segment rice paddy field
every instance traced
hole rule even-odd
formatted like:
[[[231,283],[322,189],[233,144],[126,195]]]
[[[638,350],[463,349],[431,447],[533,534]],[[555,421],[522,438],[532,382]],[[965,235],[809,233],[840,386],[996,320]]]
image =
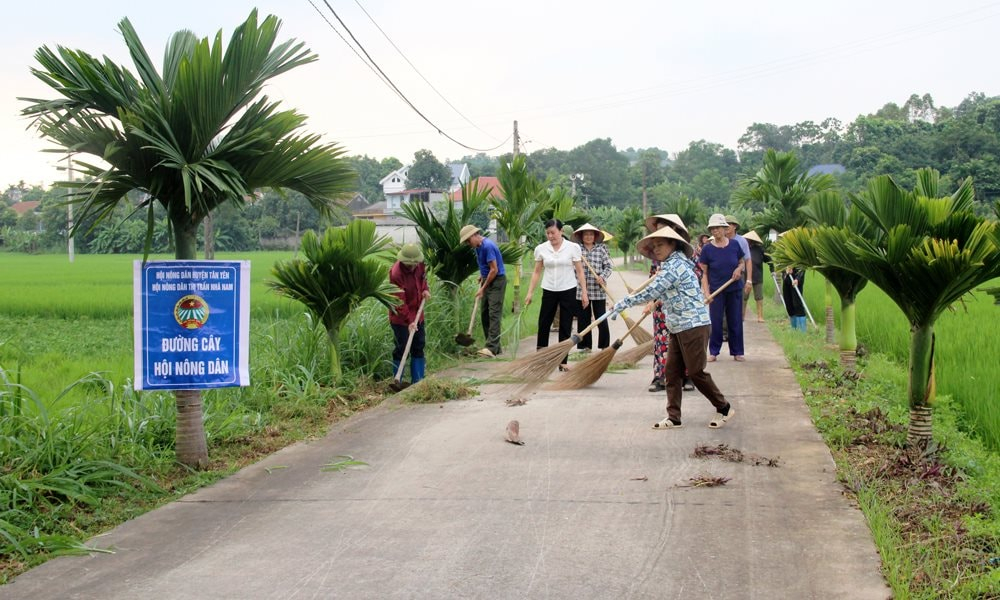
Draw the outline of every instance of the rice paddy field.
[[[974,292],[941,316],[935,325],[935,375],[938,395],[950,395],[962,408],[961,426],[981,439],[995,451],[1000,451],[1000,335],[1000,307],[988,293]],[[908,362],[910,335],[908,322],[893,301],[875,286],[867,285],[857,299],[857,340],[870,352],[882,353],[904,366]],[[824,317],[824,287],[822,278],[814,274],[806,283],[805,294],[813,315],[821,325]],[[834,293],[835,315],[839,315],[839,300]],[[991,287],[1000,284],[997,280],[984,287]]]

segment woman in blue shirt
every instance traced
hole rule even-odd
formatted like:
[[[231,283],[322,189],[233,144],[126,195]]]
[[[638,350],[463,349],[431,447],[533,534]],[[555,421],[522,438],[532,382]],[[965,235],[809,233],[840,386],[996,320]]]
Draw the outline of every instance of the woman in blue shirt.
[[[662,228],[648,235],[638,243],[637,250],[646,257],[660,261],[660,268],[654,280],[642,290],[623,299],[612,309],[617,313],[628,307],[653,301],[660,301],[669,333],[665,371],[668,402],[667,417],[653,425],[653,429],[669,429],[681,427],[682,382],[686,370],[695,387],[714,405],[717,413],[708,426],[712,428],[722,427],[735,413],[705,368],[710,319],[703,295],[689,258],[693,253],[690,244],[671,228]]]
[[[724,216],[720,214],[714,214],[709,218],[708,229],[713,238],[702,248],[699,260],[703,271],[702,287],[706,298],[731,280],[739,280],[742,276],[746,257],[740,245],[726,237],[729,226]],[[716,361],[723,342],[722,320],[725,313],[728,328],[728,342],[730,353],[736,361],[745,361],[742,322],[742,309],[743,291],[739,285],[730,285],[710,303],[711,331],[708,362]]]

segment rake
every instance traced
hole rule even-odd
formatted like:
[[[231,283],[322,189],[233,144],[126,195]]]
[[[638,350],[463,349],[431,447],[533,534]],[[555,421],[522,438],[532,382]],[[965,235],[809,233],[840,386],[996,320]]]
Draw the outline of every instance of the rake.
[[[647,330],[639,328],[633,328],[633,321],[624,313],[622,313],[623,320],[631,333],[631,336],[636,345],[640,346],[653,340],[653,336]],[[583,261],[589,270],[594,276],[598,284],[606,295],[608,300],[613,305],[617,303],[604,283],[601,282],[595,270],[586,258],[587,257],[583,257]]]
[[[574,366],[572,370],[558,380],[546,386],[545,389],[554,390],[572,390],[584,388],[597,381],[606,371],[613,360],[618,349],[622,346],[624,337],[632,333],[649,314],[645,314],[638,322],[633,323],[625,335],[618,339],[609,347]]]
[[[613,314],[613,309],[603,314],[583,330],[554,345],[540,349],[532,355],[513,361],[499,371],[505,374],[528,381],[544,381],[550,373],[558,367],[574,346],[580,342],[581,338]],[[636,291],[643,289],[656,278],[652,276],[640,286]]]

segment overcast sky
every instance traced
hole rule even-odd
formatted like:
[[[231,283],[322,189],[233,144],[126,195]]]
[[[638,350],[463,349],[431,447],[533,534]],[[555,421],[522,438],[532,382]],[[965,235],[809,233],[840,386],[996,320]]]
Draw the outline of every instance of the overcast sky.
[[[511,149],[512,121],[518,120],[523,152],[552,147],[567,150],[595,138],[610,138],[619,149],[657,146],[675,153],[702,138],[732,147],[752,122],[787,124],[833,117],[848,122],[891,101],[901,104],[913,93],[932,95],[938,106],[954,106],[972,91],[1000,96],[997,41],[1000,26],[1000,2],[953,0],[842,0],[838,2],[641,0],[618,2],[536,0],[503,2],[367,0],[216,0],[153,2],[93,0],[83,3],[58,0],[39,5],[29,2],[5,3],[0,31],[0,70],[5,92],[0,99],[0,185],[45,183],[64,178],[55,168],[58,156],[40,152],[47,146],[18,114],[24,105],[17,97],[51,98],[53,94],[30,74],[37,47],[62,45],[109,57],[133,70],[115,25],[128,16],[157,63],[172,32],[188,28],[203,38],[222,30],[225,41],[254,6],[283,20],[280,39],[297,38],[319,55],[319,61],[275,79],[266,92],[310,117],[306,128],[345,146],[349,153],[409,160],[417,149],[428,148],[442,161],[475,153],[446,139],[411,110],[368,69],[322,17],[341,28],[327,7],[327,2],[396,85],[439,128],[465,145],[498,154]]]

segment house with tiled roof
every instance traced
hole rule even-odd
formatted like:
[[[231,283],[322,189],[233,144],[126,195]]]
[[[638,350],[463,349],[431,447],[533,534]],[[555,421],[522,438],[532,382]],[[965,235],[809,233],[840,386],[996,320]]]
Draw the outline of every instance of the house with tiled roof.
[[[11,207],[19,217],[30,212],[37,212],[40,206],[40,201],[23,201],[19,202],[15,202]]]

